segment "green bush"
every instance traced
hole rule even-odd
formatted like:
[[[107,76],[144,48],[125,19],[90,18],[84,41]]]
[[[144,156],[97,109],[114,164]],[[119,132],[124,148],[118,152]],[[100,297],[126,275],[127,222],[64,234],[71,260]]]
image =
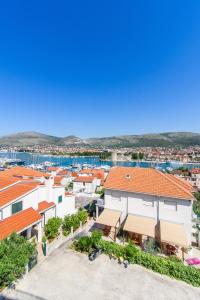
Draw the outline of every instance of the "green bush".
[[[113,242],[105,241],[98,238],[98,244],[101,248],[103,252],[107,255],[117,258],[121,257],[127,260],[131,263],[135,263],[153,271],[161,274],[166,275],[172,278],[184,281],[187,283],[194,285],[192,286],[200,287],[200,270],[190,266],[185,266],[179,259],[174,257],[166,258],[158,256],[153,255],[153,254],[142,251],[130,242],[125,246],[120,245]],[[89,238],[83,237],[78,241],[76,241],[76,245],[75,249],[79,251],[79,247],[85,251],[83,252],[89,252],[94,246],[94,241],[97,239],[93,237]],[[79,242],[81,243],[79,246]]]
[[[78,213],[79,222],[80,221],[83,223],[81,224],[85,224],[87,222],[88,214],[86,210],[80,209]]]
[[[74,247],[77,251],[84,252],[90,252],[92,248],[92,242],[90,237],[84,236],[82,238],[81,236],[79,240],[74,242]]]
[[[4,240],[0,241],[0,288],[7,286],[11,283],[17,279],[21,277],[25,270],[25,267],[29,261],[30,257],[36,252],[36,247],[34,243],[28,241],[23,237],[13,233],[10,237]]]
[[[71,232],[71,228],[72,226],[74,231],[79,228],[80,224],[81,221],[83,225],[84,224],[85,224],[87,220],[88,216],[88,213],[84,210],[79,210],[78,213],[71,215],[65,216],[62,226],[64,234],[67,235]]]
[[[98,248],[100,246],[100,242],[102,237],[102,232],[100,231],[93,231],[90,240],[91,238],[91,244],[93,248]]]
[[[59,229],[62,223],[62,220],[61,219],[57,217],[52,217],[54,218],[50,218],[44,228],[45,235],[48,240],[51,241],[57,237],[59,233]]]

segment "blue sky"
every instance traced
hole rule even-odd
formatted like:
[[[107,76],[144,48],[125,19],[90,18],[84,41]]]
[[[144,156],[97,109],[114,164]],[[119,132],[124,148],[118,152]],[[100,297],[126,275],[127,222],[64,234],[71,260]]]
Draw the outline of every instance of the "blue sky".
[[[54,135],[63,136],[74,134],[81,137],[102,136],[172,131],[189,131],[200,132],[200,0],[137,1],[99,0],[49,1],[13,1],[1,1],[0,10],[0,135],[21,131],[38,131]]]

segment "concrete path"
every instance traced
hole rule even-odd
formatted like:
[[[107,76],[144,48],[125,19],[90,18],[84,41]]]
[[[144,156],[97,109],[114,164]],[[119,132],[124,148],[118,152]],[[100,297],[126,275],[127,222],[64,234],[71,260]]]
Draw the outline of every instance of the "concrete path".
[[[44,261],[33,269],[17,286],[17,291],[13,291],[6,294],[7,299],[11,300],[66,300],[70,299],[77,300],[95,300],[125,300],[129,299],[140,300],[171,300],[186,300],[190,299],[193,300],[200,299],[200,289],[194,288],[186,284],[157,274],[149,271],[139,266],[129,266],[128,269],[125,269],[114,261],[103,255],[93,262],[89,261],[86,255],[80,254],[72,251],[64,245],[53,253]]]

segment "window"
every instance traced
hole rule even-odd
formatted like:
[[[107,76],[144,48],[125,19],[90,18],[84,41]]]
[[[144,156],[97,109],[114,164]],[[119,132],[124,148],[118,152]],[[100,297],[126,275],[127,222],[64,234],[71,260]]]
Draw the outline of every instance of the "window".
[[[164,205],[166,209],[176,211],[177,209],[177,203],[174,201],[169,201],[165,200],[164,203]]]
[[[12,204],[12,214],[14,214],[22,210],[22,201]]]
[[[62,203],[62,196],[61,194],[58,198],[58,203]]]
[[[153,207],[154,205],[154,201],[150,200],[143,200],[143,205]]]

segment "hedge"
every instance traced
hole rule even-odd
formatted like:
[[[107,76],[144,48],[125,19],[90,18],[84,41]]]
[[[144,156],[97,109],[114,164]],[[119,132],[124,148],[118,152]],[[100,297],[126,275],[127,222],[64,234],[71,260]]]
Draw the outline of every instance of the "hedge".
[[[71,231],[71,227],[73,227],[73,230],[75,230],[79,228],[80,224],[81,221],[83,225],[84,224],[85,224],[87,220],[88,216],[88,214],[85,210],[81,209],[77,212],[77,213],[72,215],[66,216],[64,218],[62,225],[63,231],[65,235],[68,235],[70,232]]]
[[[148,253],[136,248],[134,244],[130,242],[124,246],[117,244],[113,242],[106,241],[101,239],[100,235],[98,240],[96,233],[93,233],[91,237],[85,236],[81,237],[79,240],[74,242],[74,246],[75,250],[82,252],[89,252],[93,250],[97,246],[101,248],[105,254],[118,259],[122,257],[122,258],[127,260],[131,263],[140,265],[148,269],[161,274],[166,275],[172,278],[183,281],[196,287],[200,287],[200,270],[195,268],[191,266],[186,266],[180,261],[176,258],[172,257],[166,258],[158,256]]]

